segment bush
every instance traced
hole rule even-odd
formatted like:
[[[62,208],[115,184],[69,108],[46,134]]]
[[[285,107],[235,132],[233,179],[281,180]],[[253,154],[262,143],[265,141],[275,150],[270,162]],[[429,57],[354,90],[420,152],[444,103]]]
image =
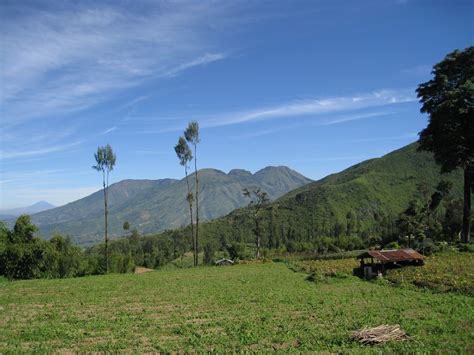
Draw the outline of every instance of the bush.
[[[462,252],[474,252],[474,244],[472,243],[468,244],[459,244],[458,246],[458,250]]]
[[[395,241],[393,241],[389,243],[384,246],[384,249],[400,249],[400,245]]]
[[[211,265],[214,261],[214,257],[216,250],[216,248],[214,244],[210,242],[208,242],[204,247],[204,264],[209,265]]]
[[[235,243],[231,244],[227,244],[227,250],[231,259],[233,260],[236,259],[244,259],[248,258],[248,255],[245,244],[241,243]]]

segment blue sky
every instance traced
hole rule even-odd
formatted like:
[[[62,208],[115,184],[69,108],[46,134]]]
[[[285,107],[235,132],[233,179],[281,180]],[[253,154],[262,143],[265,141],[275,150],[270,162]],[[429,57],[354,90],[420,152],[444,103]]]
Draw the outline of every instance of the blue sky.
[[[111,144],[117,154],[117,165],[111,176],[111,182],[129,178],[138,179],[181,178],[183,173],[172,148],[189,120],[199,120],[202,142],[199,147],[199,168],[210,167],[228,171],[234,167],[254,171],[269,165],[286,165],[313,179],[318,179],[366,159],[380,156],[416,140],[417,134],[426,124],[426,118],[420,113],[414,90],[418,84],[429,79],[431,67],[452,50],[474,45],[473,1],[209,1],[24,1],[5,1],[0,2],[0,90],[0,209],[28,205],[42,199],[60,205],[85,196],[101,187],[100,175],[92,169],[94,152],[98,145]]]

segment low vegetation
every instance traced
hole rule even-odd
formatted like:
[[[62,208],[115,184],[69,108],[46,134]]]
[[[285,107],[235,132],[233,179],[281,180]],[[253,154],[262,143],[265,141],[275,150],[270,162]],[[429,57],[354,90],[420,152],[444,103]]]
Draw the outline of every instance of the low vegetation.
[[[384,279],[393,285],[408,288],[421,288],[437,292],[453,292],[467,295],[474,296],[474,253],[470,252],[456,252],[452,251],[437,254],[426,257],[425,262],[423,266],[407,266],[396,269],[388,269]],[[347,277],[351,275],[354,268],[358,267],[359,263],[354,257],[348,258],[342,258],[337,255],[333,255],[334,259],[310,260],[296,260],[292,257],[286,258],[286,261],[293,270],[304,272],[310,275],[308,280],[317,281],[327,280],[330,277]],[[340,256],[350,255],[353,253],[347,253]]]
[[[398,285],[406,286],[412,285],[440,292],[456,292],[474,296],[474,253],[464,252],[466,253],[444,253],[439,255],[431,256],[426,259],[424,267],[407,267],[389,271],[386,276],[386,279]]]
[[[295,270],[304,272],[310,275],[310,280],[320,280],[329,277],[343,277],[347,276],[352,275],[353,268],[358,267],[359,263],[353,258],[344,258],[346,259],[322,260],[309,260],[295,261],[290,263]]]
[[[121,351],[133,352],[170,351],[354,351],[401,352],[470,352],[474,346],[473,326],[474,298],[454,293],[434,293],[364,281],[355,277],[333,278],[332,282],[308,282],[306,273],[290,271],[285,264],[269,262],[228,267],[205,267],[151,272],[139,275],[131,274],[114,274],[71,279],[0,282],[0,348],[2,352]],[[411,339],[403,342],[389,342],[376,347],[369,347],[351,339],[352,332],[367,327],[375,327],[384,324],[399,324]]]

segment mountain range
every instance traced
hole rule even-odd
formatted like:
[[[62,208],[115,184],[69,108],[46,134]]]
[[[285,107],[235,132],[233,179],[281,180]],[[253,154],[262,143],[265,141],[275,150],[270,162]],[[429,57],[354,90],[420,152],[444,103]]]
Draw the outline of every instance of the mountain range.
[[[0,219],[4,219],[13,218],[22,214],[32,214],[48,210],[54,208],[55,208],[55,206],[46,201],[40,201],[30,206],[23,207],[11,209],[4,209],[0,210]]]
[[[189,223],[189,208],[186,200],[187,188],[185,179],[162,179],[158,180],[124,180],[109,186],[109,235],[115,238],[124,234],[123,225],[126,220],[141,233],[153,233],[185,226]],[[234,169],[227,174],[216,169],[203,169],[199,171],[199,183],[200,221],[207,221],[223,216],[237,208],[245,206],[249,202],[242,193],[244,188],[258,187],[268,193],[269,198],[273,200],[292,190],[311,182],[308,178],[286,167],[267,167],[253,174],[246,170]],[[39,228],[39,235],[46,238],[56,231],[71,236],[75,243],[83,245],[91,245],[103,239],[104,221],[104,209],[103,192],[100,190],[84,198],[59,207],[32,215],[32,220]],[[194,189],[194,173],[189,178],[191,188]]]
[[[333,237],[338,235],[379,236],[386,232],[412,199],[427,200],[440,180],[450,180],[453,184],[451,195],[455,198],[462,197],[463,176],[459,170],[443,175],[430,153],[417,151],[418,144],[414,143],[381,157],[361,162],[341,172],[330,175],[318,181],[313,181],[286,167],[267,167],[253,174],[245,170],[235,169],[227,173],[213,169],[199,170],[200,186],[200,219],[204,222],[201,227],[203,242],[213,239],[251,241],[253,227],[248,209],[244,208],[249,202],[243,195],[242,190],[247,187],[258,187],[267,192],[272,202],[267,206],[265,220],[266,234],[280,235],[283,239],[307,240],[315,236],[326,236]],[[111,185],[109,191],[109,216],[110,236],[123,236],[122,224],[127,221],[141,233],[152,233],[184,227],[189,224],[189,212],[186,200],[187,189],[185,180],[164,179],[160,180],[125,180]],[[33,222],[39,226],[41,236],[48,237],[55,231],[70,235],[77,244],[90,245],[101,241],[103,237],[103,194],[100,190],[93,194],[64,206],[31,215]],[[190,184],[194,189],[194,175],[190,175]]]

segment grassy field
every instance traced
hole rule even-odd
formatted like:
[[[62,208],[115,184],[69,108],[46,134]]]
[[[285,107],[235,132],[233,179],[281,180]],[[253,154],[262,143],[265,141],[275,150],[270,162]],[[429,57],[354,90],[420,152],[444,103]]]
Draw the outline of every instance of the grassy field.
[[[111,351],[122,350],[143,352],[148,351],[204,350],[238,351],[309,350],[349,350],[442,351],[471,352],[474,348],[474,298],[452,293],[433,293],[367,282],[351,277],[330,279],[325,282],[307,282],[307,274],[291,271],[284,263],[266,263],[222,267],[206,267],[152,272],[139,275],[129,274],[87,277],[73,279],[0,282],[0,352],[36,351]],[[387,323],[401,325],[413,339],[406,342],[386,344],[382,347],[364,347],[350,340],[350,331],[366,326],[375,326]]]

